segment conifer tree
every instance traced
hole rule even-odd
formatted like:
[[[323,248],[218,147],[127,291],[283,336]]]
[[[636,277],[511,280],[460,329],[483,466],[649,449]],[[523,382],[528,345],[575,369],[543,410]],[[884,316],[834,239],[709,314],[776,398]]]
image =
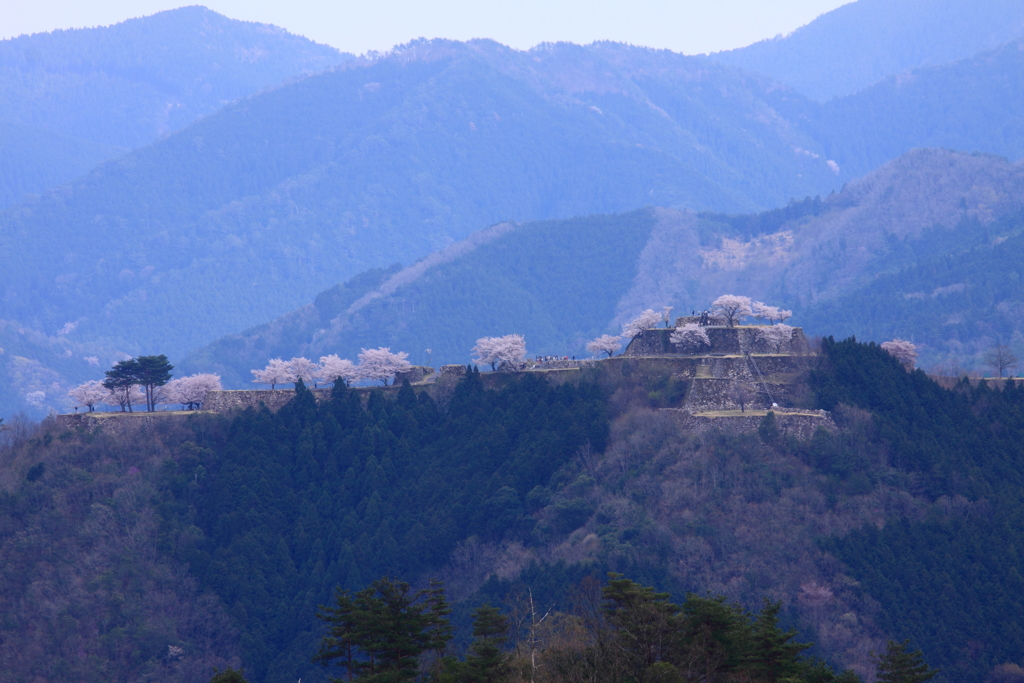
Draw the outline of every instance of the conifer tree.
[[[800,658],[800,653],[812,645],[792,641],[797,632],[795,629],[784,631],[780,628],[778,616],[783,603],[765,600],[764,607],[754,621],[751,636],[751,647],[748,656],[747,670],[755,679],[772,683],[785,679],[796,678],[803,668]]]
[[[337,591],[334,607],[324,607],[317,616],[330,625],[328,633],[322,638],[319,652],[313,659],[326,665],[337,660],[347,671],[346,680],[358,680],[367,683],[400,683],[414,680],[417,675],[420,656],[429,650],[442,650],[452,638],[446,615],[449,611],[441,585],[435,582],[428,589],[412,593],[410,584],[385,577],[353,595],[347,591]]]
[[[506,679],[508,674],[507,657],[502,648],[507,639],[508,621],[497,608],[485,603],[473,611],[473,631],[474,641],[470,646],[466,661],[466,683],[497,683]]]
[[[929,667],[924,661],[921,650],[909,651],[909,640],[905,640],[901,643],[890,640],[887,645],[885,654],[875,659],[877,668],[877,682],[882,683],[923,683],[935,677],[939,672]]]
[[[221,671],[215,671],[214,676],[210,679],[210,683],[248,683],[244,676],[244,671],[240,669],[236,670],[232,668]]]

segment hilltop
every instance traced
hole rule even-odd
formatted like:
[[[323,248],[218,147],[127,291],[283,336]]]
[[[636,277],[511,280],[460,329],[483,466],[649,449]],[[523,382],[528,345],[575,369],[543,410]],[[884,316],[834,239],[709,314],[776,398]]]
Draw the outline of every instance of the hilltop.
[[[126,351],[156,343],[176,354],[216,336],[280,314],[304,302],[328,285],[372,267],[413,261],[488,224],[504,220],[530,220],[634,209],[645,204],[752,209],[832,186],[835,176],[823,159],[794,153],[793,148],[814,149],[813,140],[774,119],[770,102],[781,97],[768,82],[696,58],[608,43],[584,47],[559,44],[519,53],[489,41],[463,43],[436,41],[406,45],[375,61],[344,66],[237,102],[154,144],[97,169],[59,191],[0,215],[6,253],[19,254],[18,266],[3,273],[7,316],[49,333],[77,320],[79,339],[110,340]],[[189,327],[170,324],[184,315],[181,302],[187,302]]]
[[[197,5],[128,20],[111,26],[25,35],[0,42],[0,140],[16,137],[18,144],[1,143],[5,152],[0,170],[0,208],[81,176],[96,164],[149,144],[221,109],[224,105],[280,83],[341,64],[354,58],[273,26],[233,20]]]
[[[713,59],[769,76],[820,102],[853,94],[886,78],[922,67],[952,63],[998,47],[1024,34],[1024,4],[1018,0],[992,0],[982,3],[969,3],[958,0],[857,0],[826,13],[788,35],[762,41],[739,49],[711,54]]]
[[[578,581],[616,570],[678,596],[709,591],[753,608],[765,597],[784,601],[782,617],[833,666],[866,673],[884,638],[913,638],[948,680],[976,683],[1013,666],[1022,644],[1013,624],[1021,599],[1019,561],[1024,394],[1017,386],[942,389],[919,371],[910,372],[876,346],[825,339],[819,354],[776,354],[801,365],[782,369],[805,411],[830,410],[837,427],[792,433],[765,413],[744,429],[696,428],[677,417],[689,393],[717,378],[679,369],[743,364],[737,354],[625,356],[571,372],[464,373],[442,393],[406,385],[365,395],[339,386],[318,402],[306,389],[274,392],[293,399],[280,408],[126,421],[121,430],[15,424],[0,450],[0,543],[9,571],[0,578],[0,604],[5,615],[0,651],[6,670],[46,678],[65,670],[86,681],[159,675],[164,681],[193,680],[212,666],[244,666],[250,681],[325,680],[325,671],[309,662],[322,628],[313,615],[335,587],[355,589],[386,573],[422,584],[432,575],[445,579],[462,629],[472,608],[486,601],[510,611],[528,588],[545,609],[569,610]],[[640,346],[649,347],[664,331],[656,328]],[[43,605],[56,619],[38,620]]]
[[[1020,323],[998,311],[1017,300],[1016,289],[994,288],[967,275],[930,270],[914,284],[914,293],[964,283],[949,292],[967,291],[962,325],[942,327],[929,303],[933,298],[904,297],[904,287],[893,283],[893,273],[978,250],[1006,253],[1017,243],[1024,192],[1024,169],[1002,158],[917,149],[827,198],[794,203],[784,209],[752,215],[729,215],[648,209],[622,215],[494,226],[407,269],[375,270],[323,292],[310,304],[273,321],[217,341],[189,356],[182,365],[192,371],[219,371],[229,386],[246,386],[250,370],[277,356],[342,354],[353,358],[360,348],[384,345],[409,352],[415,363],[426,363],[428,347],[435,363],[465,363],[477,337],[517,332],[526,336],[531,353],[585,356],[584,344],[602,333],[618,334],[620,326],[647,307],[674,306],[679,313],[702,308],[722,292],[737,292],[790,307],[813,335],[836,329],[883,341],[896,335],[915,339],[924,349],[923,363],[933,364],[955,349],[965,365],[992,340],[992,333],[973,327],[971,321],[989,318],[1007,341]],[[889,308],[878,303],[897,299],[901,305]]]

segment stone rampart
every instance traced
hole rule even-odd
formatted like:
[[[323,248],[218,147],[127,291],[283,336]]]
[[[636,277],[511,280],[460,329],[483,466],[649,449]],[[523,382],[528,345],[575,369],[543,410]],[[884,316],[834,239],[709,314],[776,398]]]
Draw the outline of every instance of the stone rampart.
[[[274,413],[295,397],[295,391],[290,388],[280,390],[233,390],[213,391],[208,393],[203,405],[204,410],[219,413],[225,413],[235,410],[243,410],[247,408],[259,408],[262,404]],[[329,400],[332,389],[312,389],[311,391],[318,402]]]
[[[796,354],[806,348],[806,339],[801,328],[794,328],[792,339],[777,349],[770,348],[759,334],[766,326],[708,326],[703,328],[708,337],[710,344],[683,348],[672,343],[670,338],[675,328],[654,328],[641,331],[629,344],[621,355],[634,356],[686,355],[690,356],[739,355],[749,353],[759,353]]]
[[[691,316],[685,316],[677,317],[675,323],[675,327],[680,327],[687,324],[700,324],[701,320],[701,315],[693,315]],[[707,321],[707,325],[722,326],[727,325],[727,319],[725,316],[709,315]]]
[[[427,366],[413,366],[405,371],[396,373],[394,384],[400,386],[406,379],[410,384],[414,384],[426,381],[434,381],[436,377],[434,368]]]
[[[209,414],[211,411],[201,411],[175,411],[135,412],[127,413],[119,412],[90,412],[56,415],[51,418],[59,427],[69,430],[85,429],[90,431],[101,426],[106,432],[122,436],[142,430],[147,430],[172,421],[186,419],[192,415]]]
[[[673,416],[684,429],[700,434],[716,429],[726,431],[747,433],[756,431],[768,411],[752,411],[745,414],[735,414],[719,416],[710,416],[694,415],[684,409],[662,409]],[[774,410],[777,427],[782,435],[791,436],[803,440],[811,438],[817,430],[821,428],[834,433],[838,430],[830,414],[826,411],[796,411]]]

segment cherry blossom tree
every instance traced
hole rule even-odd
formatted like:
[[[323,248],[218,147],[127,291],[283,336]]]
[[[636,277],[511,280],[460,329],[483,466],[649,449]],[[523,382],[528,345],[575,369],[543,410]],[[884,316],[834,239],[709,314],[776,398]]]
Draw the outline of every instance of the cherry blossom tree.
[[[778,307],[755,301],[751,303],[752,316],[761,320],[767,320],[769,324],[773,324],[777,321],[782,322],[792,317],[792,311],[784,310]]]
[[[320,357],[320,370],[318,378],[320,382],[326,384],[341,381],[347,386],[360,378],[360,374],[356,365],[350,359],[342,359],[336,354]]]
[[[915,345],[910,341],[899,339],[893,339],[893,340],[885,342],[880,345],[882,349],[894,357],[908,369],[912,369],[916,361],[918,353]]]
[[[670,326],[671,318],[672,306],[664,306],[662,312],[662,319],[666,328]]]
[[[644,330],[656,328],[663,316],[652,309],[646,309],[635,318],[623,326],[623,337],[630,339],[634,338]]]
[[[712,304],[712,311],[725,317],[729,326],[735,326],[742,318],[753,314],[751,299],[749,297],[734,295],[722,295],[715,300]]]
[[[251,371],[255,378],[254,383],[271,385],[272,390],[276,388],[277,383],[285,384],[295,381],[293,377],[288,363],[279,358],[269,360],[268,364],[264,369]]]
[[[389,380],[393,379],[396,373],[406,370],[412,366],[407,359],[408,353],[404,352],[392,353],[389,347],[381,347],[376,349],[362,349],[358,355],[359,361],[358,369],[360,378],[372,381],[381,381],[386,387]]]
[[[320,373],[320,369],[318,365],[312,361],[304,357],[297,357],[287,361],[287,365],[292,378],[291,382],[297,382],[300,378],[305,385],[316,387],[316,382]]]
[[[88,408],[88,412],[93,412],[97,404],[106,402],[112,400],[111,393],[100,381],[94,380],[90,380],[72,389],[68,392],[68,396],[72,399],[74,407],[84,407]]]
[[[710,346],[710,340],[704,328],[695,323],[689,323],[677,328],[671,333],[670,338],[671,343],[689,348],[700,347],[705,345]]]
[[[615,353],[621,349],[621,337],[604,334],[600,336],[587,344],[586,349],[588,352],[595,356],[605,353],[611,358]]]
[[[208,393],[212,391],[222,391],[222,387],[220,375],[207,373],[202,373],[175,379],[168,383],[165,402],[181,403],[184,410],[196,410],[200,408]]]
[[[771,325],[758,329],[757,333],[757,337],[776,353],[780,353],[783,346],[792,341],[794,328],[783,323],[775,325]]]
[[[473,361],[478,364],[489,364],[493,372],[504,363],[521,363],[525,361],[526,355],[526,349],[525,338],[521,335],[514,334],[498,337],[486,337],[478,339],[472,351],[477,356]]]

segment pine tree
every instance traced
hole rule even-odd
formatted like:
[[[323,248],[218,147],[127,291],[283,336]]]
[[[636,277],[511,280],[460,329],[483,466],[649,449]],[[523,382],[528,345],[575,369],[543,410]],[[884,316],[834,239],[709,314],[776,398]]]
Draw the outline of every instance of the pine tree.
[[[779,628],[778,617],[782,603],[765,600],[764,607],[754,622],[751,635],[751,648],[748,655],[746,668],[756,680],[773,682],[796,677],[803,667],[800,658],[800,653],[812,645],[791,641],[798,631],[794,630],[784,631]]]
[[[210,683],[247,683],[247,680],[245,679],[243,670],[236,670],[232,668],[221,671],[215,670],[214,676],[210,679]]]
[[[877,682],[882,683],[923,683],[935,677],[939,671],[930,668],[923,660],[923,653],[919,650],[909,651],[909,640],[905,640],[901,643],[889,640],[887,646],[885,654],[875,659],[877,667]]]
[[[485,603],[473,611],[473,631],[474,641],[470,646],[466,661],[466,683],[495,683],[505,680],[508,674],[507,657],[502,648],[507,638],[508,628],[508,621],[497,608]]]
[[[446,628],[449,609],[440,584],[433,581],[431,588],[412,593],[409,584],[385,577],[353,595],[347,591],[337,591],[334,607],[323,608],[317,616],[331,625],[322,639],[319,652],[313,659],[326,665],[336,660],[347,670],[347,680],[358,680],[367,683],[402,683],[417,678],[420,655],[429,650],[441,650],[451,638],[451,630]]]

